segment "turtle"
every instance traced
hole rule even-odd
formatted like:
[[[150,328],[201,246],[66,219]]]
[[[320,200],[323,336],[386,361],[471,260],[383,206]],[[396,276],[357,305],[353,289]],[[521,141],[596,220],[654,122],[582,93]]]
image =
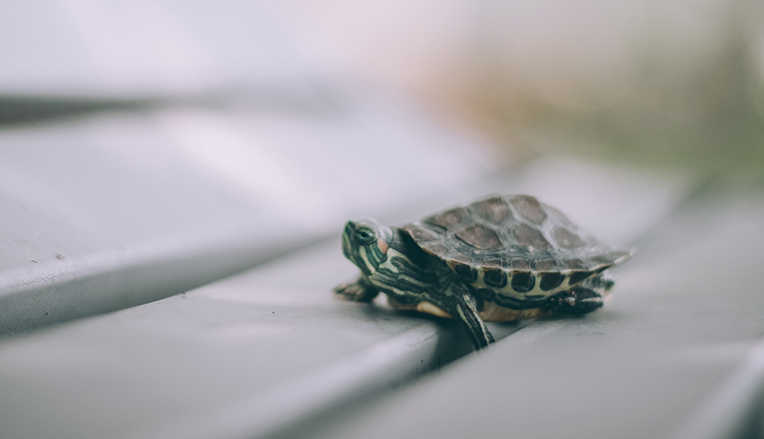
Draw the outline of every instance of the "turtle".
[[[347,221],[342,236],[343,255],[360,268],[361,273],[355,281],[338,285],[333,292],[342,299],[370,303],[380,292],[386,294],[390,307],[401,310],[413,310],[458,320],[477,350],[487,346],[495,340],[484,322],[501,322],[557,315],[583,315],[601,308],[615,281],[605,270],[628,259],[634,251],[608,247],[590,235],[583,232],[558,210],[529,195],[491,195],[470,203],[449,208],[414,222],[395,227],[388,227],[373,219],[365,218]]]

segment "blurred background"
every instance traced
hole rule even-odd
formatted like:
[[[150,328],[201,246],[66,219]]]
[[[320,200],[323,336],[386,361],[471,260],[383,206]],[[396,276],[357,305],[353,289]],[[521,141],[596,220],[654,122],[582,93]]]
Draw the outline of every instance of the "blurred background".
[[[0,23],[0,115],[6,123],[30,113],[54,112],[65,103],[68,109],[91,108],[113,98],[135,102],[168,98],[241,97],[245,90],[262,102],[308,105],[325,94],[329,83],[403,96],[447,121],[484,136],[516,159],[547,150],[603,156],[611,159],[717,169],[763,166],[764,6],[757,0],[581,1],[572,3],[559,0],[471,1],[462,0],[370,1],[361,3],[342,0],[271,2],[225,1],[214,7],[204,2],[155,1],[145,0],[123,4],[90,0],[38,0],[5,4]]]
[[[520,153],[547,150],[594,154],[612,159],[717,169],[764,166],[762,111],[764,75],[764,6],[757,0],[582,1],[522,0],[373,1],[361,3],[336,0],[301,2],[297,5],[311,29],[349,72],[368,83],[397,90],[458,121],[485,133],[504,147]]]

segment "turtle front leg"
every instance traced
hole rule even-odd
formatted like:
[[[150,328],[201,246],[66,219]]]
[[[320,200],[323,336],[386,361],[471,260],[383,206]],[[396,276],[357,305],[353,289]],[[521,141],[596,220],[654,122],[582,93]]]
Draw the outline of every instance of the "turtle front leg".
[[[475,299],[466,285],[454,275],[448,286],[444,289],[443,294],[444,299],[447,305],[446,308],[454,318],[460,321],[474,345],[476,350],[487,347],[489,344],[494,342],[494,338],[478,314]]]
[[[362,274],[355,282],[343,283],[340,284],[333,290],[337,297],[343,300],[369,303],[378,295],[380,291],[368,282]]]

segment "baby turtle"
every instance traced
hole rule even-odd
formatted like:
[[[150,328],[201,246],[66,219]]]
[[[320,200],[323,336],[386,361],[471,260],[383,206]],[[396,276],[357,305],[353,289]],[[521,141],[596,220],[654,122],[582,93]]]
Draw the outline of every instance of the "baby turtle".
[[[582,315],[598,309],[614,283],[604,270],[627,259],[632,252],[609,248],[581,231],[556,209],[528,195],[494,196],[436,213],[416,222],[389,228],[370,218],[347,222],[342,237],[343,254],[362,270],[356,282],[338,285],[334,290],[341,298],[368,303],[381,292],[386,294],[390,305],[396,309],[420,311],[438,316],[455,318],[462,323],[477,350],[494,341],[484,321],[500,322],[560,314]]]

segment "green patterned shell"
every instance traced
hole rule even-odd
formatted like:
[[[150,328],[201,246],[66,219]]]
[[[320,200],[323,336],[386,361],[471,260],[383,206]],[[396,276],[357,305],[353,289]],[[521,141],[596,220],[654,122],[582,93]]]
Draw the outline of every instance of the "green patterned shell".
[[[484,299],[515,310],[537,308],[551,295],[566,290],[628,258],[632,252],[609,248],[591,236],[582,232],[559,211],[527,195],[492,196],[467,205],[448,209],[402,227],[423,250],[442,259],[461,277],[477,289]]]

